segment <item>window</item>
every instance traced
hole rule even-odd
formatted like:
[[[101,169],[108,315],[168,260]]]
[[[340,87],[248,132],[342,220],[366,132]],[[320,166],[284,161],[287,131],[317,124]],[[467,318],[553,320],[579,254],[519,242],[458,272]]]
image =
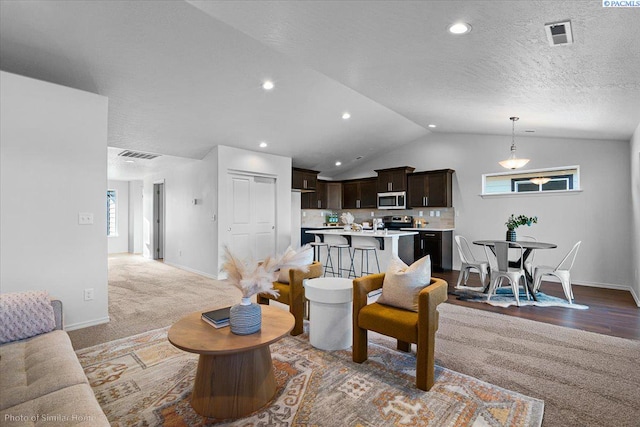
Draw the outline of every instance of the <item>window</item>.
[[[499,195],[519,193],[540,193],[561,192],[580,191],[579,166],[568,166],[556,168],[497,173],[493,174],[484,174],[483,177],[482,195]]]
[[[108,190],[107,193],[107,236],[117,236],[116,211],[116,190]]]

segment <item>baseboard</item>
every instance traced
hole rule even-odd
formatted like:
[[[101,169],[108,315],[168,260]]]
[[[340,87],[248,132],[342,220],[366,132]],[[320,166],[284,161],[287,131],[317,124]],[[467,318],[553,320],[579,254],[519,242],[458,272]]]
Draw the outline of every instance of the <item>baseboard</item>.
[[[75,324],[64,325],[64,330],[69,331],[75,330],[107,323],[111,320],[108,316],[103,318],[95,319],[90,321],[74,323]]]
[[[640,309],[640,298],[636,292],[634,287],[633,289],[631,286],[630,291],[633,297],[636,302],[637,305]]]
[[[181,265],[170,262],[165,259],[164,263],[173,267],[187,271],[216,280],[218,280],[218,276],[207,273]]]

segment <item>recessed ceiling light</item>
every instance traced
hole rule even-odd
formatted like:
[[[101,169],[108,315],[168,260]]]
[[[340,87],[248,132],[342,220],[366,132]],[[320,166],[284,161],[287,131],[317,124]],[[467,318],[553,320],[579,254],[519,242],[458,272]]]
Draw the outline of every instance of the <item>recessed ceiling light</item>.
[[[342,163],[340,161],[336,161],[335,164],[335,166],[341,166]]]
[[[259,145],[260,148],[265,148],[269,145],[266,142],[262,141]]]
[[[133,160],[125,160],[126,163],[135,163],[135,161]]]
[[[343,112],[342,119],[346,120],[350,118],[351,116],[349,112],[345,112],[344,114]]]
[[[454,23],[448,27],[448,31],[453,34],[457,34],[457,35],[469,33],[470,32],[472,28],[470,24],[464,23]]]
[[[272,81],[268,80],[267,80],[263,82],[262,87],[263,89],[267,90],[271,90],[274,88],[274,84]]]
[[[429,124],[428,127],[431,128],[435,128],[438,127],[434,124]]]

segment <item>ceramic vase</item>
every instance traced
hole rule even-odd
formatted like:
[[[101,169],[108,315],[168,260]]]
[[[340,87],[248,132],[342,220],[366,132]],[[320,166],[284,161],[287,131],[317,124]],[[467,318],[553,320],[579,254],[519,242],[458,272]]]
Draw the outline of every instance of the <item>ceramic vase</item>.
[[[514,230],[508,229],[506,235],[506,240],[512,242],[516,242],[516,232],[514,228]]]
[[[252,303],[249,298],[245,298],[243,297],[240,304],[237,304],[231,307],[229,321],[231,332],[237,335],[248,335],[260,331],[261,327],[261,309],[260,304]]]

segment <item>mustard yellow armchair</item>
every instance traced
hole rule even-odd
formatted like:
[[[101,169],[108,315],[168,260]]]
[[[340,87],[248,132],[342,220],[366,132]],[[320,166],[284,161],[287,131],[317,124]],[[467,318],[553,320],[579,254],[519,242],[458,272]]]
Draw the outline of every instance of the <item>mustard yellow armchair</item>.
[[[272,299],[289,306],[289,310],[295,319],[294,327],[291,332],[291,335],[300,335],[303,331],[303,325],[305,309],[305,297],[303,283],[304,279],[321,277],[322,273],[322,264],[316,261],[309,265],[309,269],[306,273],[299,269],[290,268],[289,273],[289,283],[273,282],[273,287],[279,291],[279,296],[276,298],[268,294],[258,294],[257,299],[258,303],[268,305],[270,299]]]
[[[411,343],[417,344],[416,384],[417,388],[427,391],[433,386],[435,377],[435,334],[438,327],[439,314],[437,310],[437,305],[447,300],[447,282],[437,278],[432,278],[430,284],[420,292],[418,299],[418,313],[377,303],[367,304],[367,293],[382,287],[385,273],[365,276],[354,280],[353,296],[353,361],[359,363],[367,361],[368,329],[397,339],[397,349],[407,352],[411,350]]]

